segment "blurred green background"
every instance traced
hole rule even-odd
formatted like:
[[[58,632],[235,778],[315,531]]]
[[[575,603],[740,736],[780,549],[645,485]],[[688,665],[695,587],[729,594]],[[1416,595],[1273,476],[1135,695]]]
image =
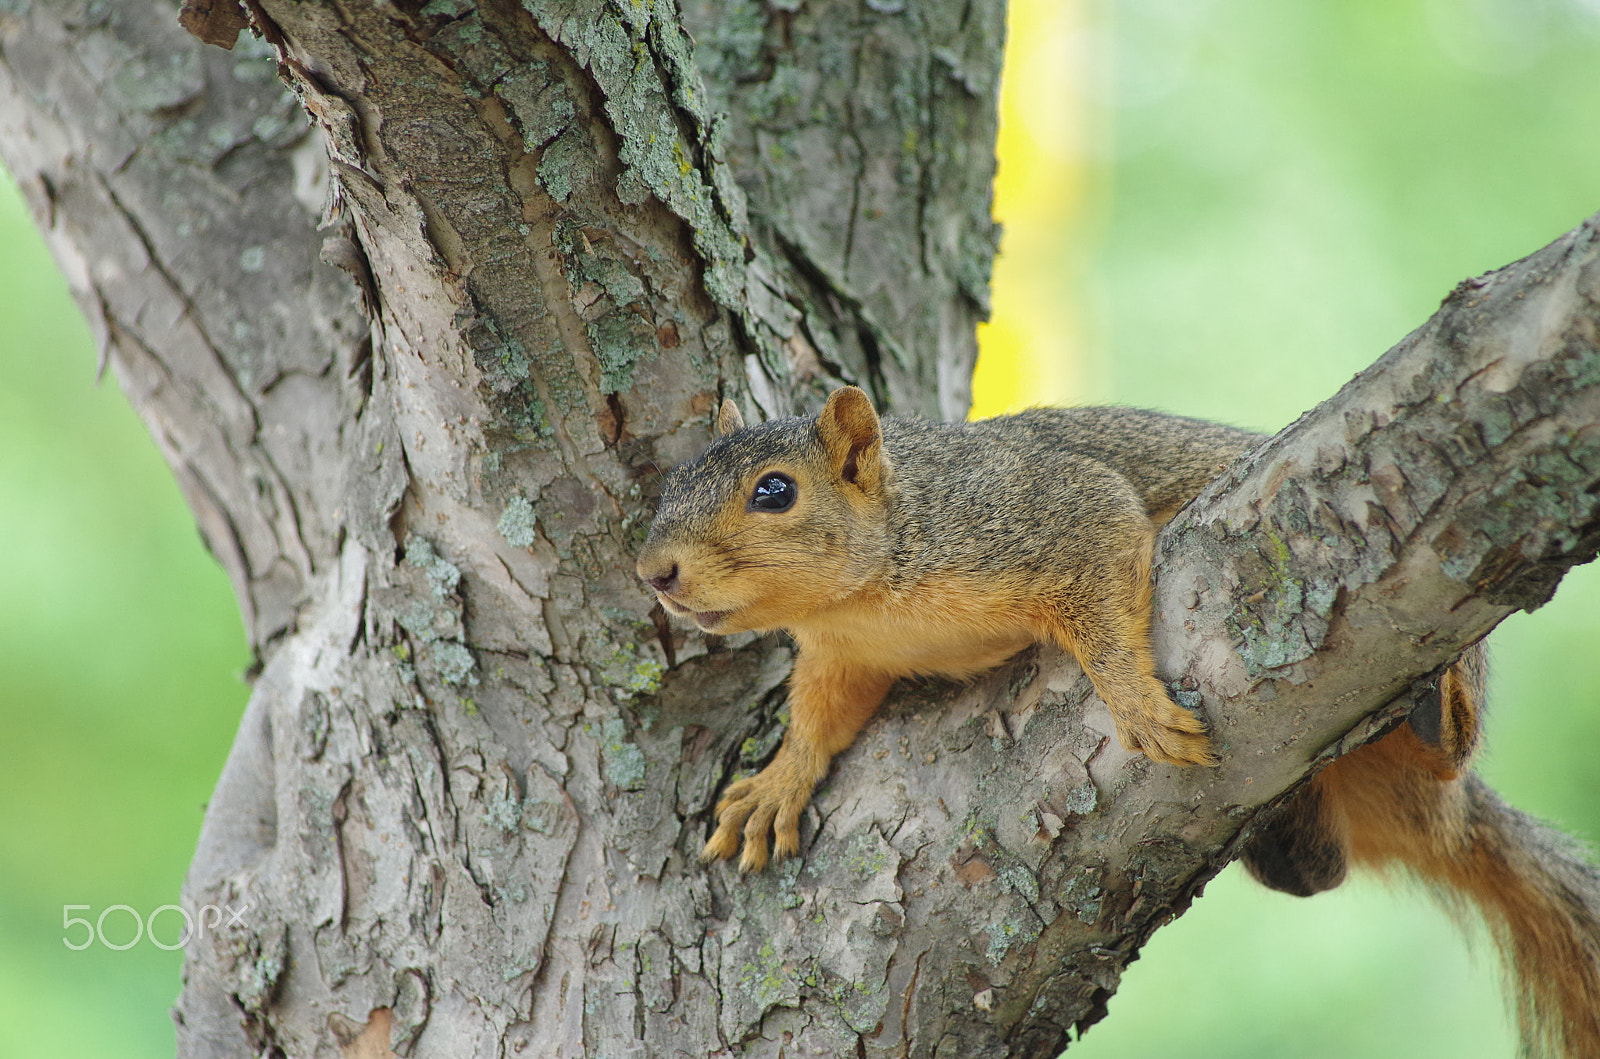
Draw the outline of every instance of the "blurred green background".
[[[237,676],[249,659],[227,579],[205,551],[166,465],[111,377],[96,387],[96,351],[9,178],[0,174],[0,1058],[171,1056],[175,1042],[167,1011],[179,988],[180,956],[142,940],[124,951],[66,948],[63,936],[81,942],[84,927],[63,932],[63,905],[89,905],[69,914],[94,919],[119,903],[145,917],[177,898],[205,806],[248,692]],[[134,938],[133,914],[118,910],[107,915],[104,934],[116,945]],[[182,924],[170,911],[156,918],[157,939],[170,945]]]
[[[1595,0],[1347,0],[1277,5],[1239,0],[1017,0],[1013,39],[1064,53],[1041,64],[1082,70],[1068,137],[1079,149],[1052,193],[1079,196],[1033,278],[1055,293],[1024,300],[1072,329],[1060,397],[1144,404],[1273,431],[1318,401],[1426,318],[1457,280],[1510,262],[1600,211],[1600,3]],[[178,987],[179,956],[142,941],[125,951],[63,946],[63,905],[128,906],[144,915],[175,901],[204,807],[247,692],[236,676],[248,659],[227,582],[203,549],[166,467],[112,382],[95,387],[95,351],[12,186],[0,178],[0,798],[0,1057],[164,1056],[174,1045],[166,1010]],[[1486,944],[1468,944],[1421,894],[1364,880],[1304,902],[1260,889],[1230,868],[1186,917],[1157,935],[1112,1002],[1110,1016],[1069,1053],[1085,1057],[1502,1059],[1516,1052]],[[1484,773],[1511,801],[1591,840],[1600,837],[1600,570],[1576,570],[1545,609],[1509,620],[1494,637],[1496,707]],[[131,937],[132,921],[119,911],[105,921],[113,942]],[[1004,371],[1003,352],[985,347],[986,372]],[[1035,97],[1018,104],[1039,116],[1055,104]]]

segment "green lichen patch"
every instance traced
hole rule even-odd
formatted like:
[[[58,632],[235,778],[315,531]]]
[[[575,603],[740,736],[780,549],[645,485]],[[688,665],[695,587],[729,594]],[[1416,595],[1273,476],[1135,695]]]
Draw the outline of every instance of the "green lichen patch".
[[[537,171],[539,182],[556,202],[564,202],[585,182],[588,171],[588,159],[591,147],[586,136],[574,129],[562,135],[546,148],[541,155]]]
[[[535,62],[502,74],[495,87],[496,94],[507,104],[511,119],[530,149],[549,144],[565,133],[575,145],[592,147],[586,133],[572,124],[577,112],[564,84],[551,74],[544,64]]]
[[[849,1028],[857,1033],[868,1034],[881,1022],[886,992],[881,982],[876,985],[863,981],[831,980],[826,991],[837,1013]]]
[[[986,930],[989,942],[985,955],[991,964],[998,966],[1004,959],[1011,947],[1019,943],[1028,944],[1039,937],[1039,930],[1031,917],[1025,918],[1019,914],[1011,914],[989,924]]]
[[[626,688],[634,693],[645,694],[652,694],[660,689],[661,681],[665,668],[661,663],[652,658],[641,658],[635,663]]]
[[[553,433],[546,410],[532,381],[532,366],[537,358],[520,340],[504,331],[489,314],[468,307],[457,314],[457,322],[472,348],[474,361],[487,388],[502,398],[496,406],[501,419],[521,440],[531,442],[551,437]]]
[[[843,860],[852,872],[866,879],[877,877],[889,864],[894,852],[892,848],[887,846],[875,832],[853,834],[844,849]]]
[[[1024,866],[1018,864],[1007,867],[999,873],[999,882],[1007,889],[1018,894],[1031,903],[1038,902],[1040,892],[1037,877]]]
[[[415,533],[407,537],[405,561],[425,574],[435,596],[442,598],[455,591],[461,577],[461,570],[438,554],[431,542]]]
[[[614,311],[587,325],[592,350],[601,368],[601,391],[610,393],[619,392],[631,386],[633,371],[638,364],[656,353],[654,334],[637,315],[628,312]]]
[[[435,625],[436,609],[425,600],[416,599],[395,615],[396,620],[406,631],[423,642],[430,642],[440,637]],[[448,612],[443,616],[448,623]],[[407,657],[402,657],[401,661],[406,661]]]
[[[1588,560],[1592,554],[1591,534],[1600,518],[1600,498],[1591,485],[1600,469],[1600,432],[1560,437],[1549,450],[1538,453],[1501,476],[1492,487],[1472,497],[1455,522],[1474,529],[1469,533],[1446,532],[1432,542],[1442,557],[1441,569],[1449,576],[1486,589],[1490,600],[1530,610],[1546,602],[1567,565]],[[1529,524],[1540,528],[1530,533]]]
[[[508,794],[503,794],[492,799],[485,807],[482,813],[482,819],[488,825],[508,834],[515,832],[521,824],[522,806],[518,799]]]
[[[1061,896],[1062,904],[1071,910],[1081,922],[1092,925],[1099,920],[1104,896],[1104,891],[1100,884],[1098,871],[1086,866],[1080,873],[1071,878],[1063,889]]]
[[[605,98],[604,111],[619,139],[619,159],[624,167],[617,180],[617,194],[624,203],[639,204],[652,195],[687,222],[696,249],[705,263],[704,284],[715,301],[738,312],[744,291],[743,237],[734,219],[742,213],[733,182],[705,176],[721,167],[713,151],[708,101],[690,53],[690,45],[668,0],[620,0],[597,11],[551,13],[532,0],[523,3],[551,35],[569,47],[574,57],[590,72]]]
[[[644,298],[646,291],[643,282],[630,271],[624,263],[614,258],[594,253],[578,253],[579,270],[583,277],[600,285],[618,307],[629,305]]]
[[[451,685],[477,685],[479,681],[474,671],[476,663],[471,651],[462,644],[447,640],[438,640],[430,645],[429,656],[440,678]]]
[[[1298,662],[1313,655],[1327,631],[1338,589],[1336,581],[1323,579],[1303,581],[1294,576],[1292,554],[1284,532],[1269,524],[1263,527],[1263,539],[1243,580],[1256,590],[1228,617],[1228,627],[1240,643],[1239,656],[1253,677]],[[1299,536],[1304,539],[1308,527],[1301,527]]]
[[[759,1011],[778,1004],[795,1004],[799,998],[800,981],[792,969],[786,965],[769,938],[756,953],[754,961],[744,963],[739,968],[736,983],[739,990]]]
[[[492,319],[481,315],[475,316],[467,309],[457,314],[457,322],[462,326],[474,351],[474,360],[486,383],[496,392],[502,394],[510,393],[529,381],[531,362],[527,349],[519,339],[502,331]]]
[[[266,934],[248,936],[244,946],[243,958],[237,961],[233,991],[241,1004],[247,1011],[259,1011],[272,1001],[287,965],[289,950],[287,932],[281,924],[275,924]]]
[[[515,547],[525,548],[533,545],[537,539],[537,518],[532,502],[523,496],[516,496],[509,501],[497,521],[497,529],[506,540]]]
[[[647,655],[641,655],[630,645],[618,645],[603,661],[599,667],[599,677],[606,684],[619,692],[624,700],[631,699],[638,695],[654,694],[660,687],[665,668],[659,661]]]
[[[473,6],[472,0],[431,0],[421,8],[420,14],[431,17],[459,17],[471,11]]]
[[[769,758],[783,738],[784,726],[776,724],[758,735],[749,737],[740,746],[740,765],[744,768],[754,768]]]
[[[1067,790],[1060,800],[1060,808],[1069,815],[1085,816],[1094,812],[1099,803],[1099,790],[1092,778],[1085,780],[1080,784]],[[1192,705],[1181,700],[1179,705],[1185,705],[1191,709],[1198,709],[1199,697],[1197,693],[1191,693],[1194,700]]]
[[[606,721],[602,733],[601,753],[608,782],[623,790],[636,790],[643,788],[647,770],[645,757],[641,749],[626,738],[626,728],[621,718],[611,718]]]

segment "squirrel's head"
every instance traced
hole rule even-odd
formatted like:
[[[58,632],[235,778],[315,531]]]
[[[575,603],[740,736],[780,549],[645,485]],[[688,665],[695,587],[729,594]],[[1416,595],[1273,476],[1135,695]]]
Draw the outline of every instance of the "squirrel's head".
[[[717,437],[702,455],[675,468],[666,479],[657,513],[635,568],[669,613],[690,618],[705,631],[721,634],[786,627],[863,586],[887,561],[887,506],[892,476],[878,417],[864,391],[848,386],[833,392],[816,417],[779,419],[746,428],[731,400],[724,402],[717,418]]]

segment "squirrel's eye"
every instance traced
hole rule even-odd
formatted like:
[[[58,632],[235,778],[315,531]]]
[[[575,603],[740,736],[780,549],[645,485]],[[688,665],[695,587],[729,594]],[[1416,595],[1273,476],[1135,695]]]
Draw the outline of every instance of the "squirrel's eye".
[[[785,511],[792,507],[797,498],[798,492],[795,482],[787,476],[779,473],[772,473],[762,477],[753,490],[748,506],[752,510],[775,513]]]

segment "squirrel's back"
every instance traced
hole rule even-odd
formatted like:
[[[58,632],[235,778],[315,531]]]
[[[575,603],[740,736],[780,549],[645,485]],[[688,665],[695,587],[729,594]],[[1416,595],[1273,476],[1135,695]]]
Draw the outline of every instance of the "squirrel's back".
[[[883,418],[883,443],[893,474],[889,518],[900,571],[956,566],[973,572],[1025,569],[1051,561],[1098,529],[1137,518],[1126,500],[1134,495],[1144,517],[1159,527],[1241,453],[1261,440],[1261,435],[1212,423],[1133,408],[1083,407],[1066,409],[1042,408],[973,423],[937,423],[893,417]]]
[[[1104,550],[1108,542],[1144,539],[1261,436],[1203,421],[1132,408],[1085,407],[1065,409],[1042,408],[973,423],[943,423],[896,417],[871,420],[882,447],[872,489],[845,488],[822,431],[825,422],[814,417],[786,417],[729,432],[670,474],[641,560],[646,568],[682,572],[696,587],[689,611],[708,616],[762,596],[759,628],[786,624],[781,600],[837,596],[873,582],[893,590],[948,576],[1029,578]],[[774,472],[795,484],[799,499],[780,519],[750,508],[747,500],[757,480]]]
[[[1216,423],[1137,408],[1114,406],[1094,406],[1062,409],[1042,408],[972,424],[980,432],[991,434],[1018,449],[1041,453],[1064,451],[1084,455],[1103,463],[1127,479],[1142,496],[1152,519],[1160,524],[1196,495],[1234,459],[1264,439],[1264,435]]]

